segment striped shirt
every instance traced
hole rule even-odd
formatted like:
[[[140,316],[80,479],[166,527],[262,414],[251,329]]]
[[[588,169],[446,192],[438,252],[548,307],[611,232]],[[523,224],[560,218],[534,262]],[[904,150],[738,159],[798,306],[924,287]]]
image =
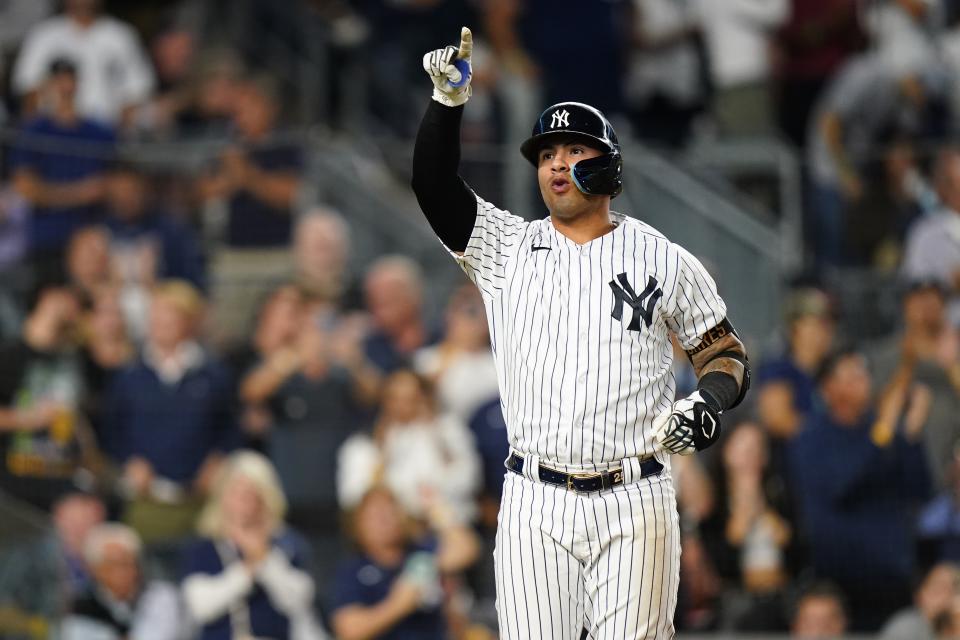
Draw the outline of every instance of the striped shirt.
[[[543,462],[563,469],[603,469],[624,458],[654,453],[652,422],[657,415],[669,408],[674,398],[673,355],[669,332],[674,332],[685,350],[698,346],[701,336],[724,320],[727,311],[714,282],[698,260],[649,225],[613,211],[614,230],[580,246],[557,231],[549,218],[530,223],[479,198],[475,225],[464,254],[451,253],[483,294],[510,445],[520,453],[538,455]]]

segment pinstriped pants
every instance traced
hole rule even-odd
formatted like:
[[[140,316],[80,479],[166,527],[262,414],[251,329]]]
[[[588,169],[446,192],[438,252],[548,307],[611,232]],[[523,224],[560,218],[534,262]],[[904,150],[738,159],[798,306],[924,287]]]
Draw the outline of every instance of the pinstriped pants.
[[[584,627],[592,640],[613,640],[668,639],[674,637],[673,615],[676,607],[679,576],[680,536],[674,489],[666,471],[661,474],[600,492],[580,494],[507,471],[499,516],[494,556],[497,587],[497,609],[501,640],[541,639],[546,640],[578,640]]]

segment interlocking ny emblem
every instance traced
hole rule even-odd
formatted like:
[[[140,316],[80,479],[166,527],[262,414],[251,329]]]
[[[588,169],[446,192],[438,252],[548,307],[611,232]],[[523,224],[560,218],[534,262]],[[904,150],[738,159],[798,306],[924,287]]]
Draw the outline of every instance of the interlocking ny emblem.
[[[627,278],[625,273],[620,273],[616,279],[609,282],[614,295],[614,304],[611,317],[621,322],[624,303],[628,304],[633,310],[632,317],[627,329],[633,331],[641,331],[640,321],[643,320],[647,328],[651,325],[653,317],[653,310],[659,300],[663,295],[662,289],[658,287],[658,282],[653,276],[649,276],[646,287],[641,294],[637,296]],[[619,280],[619,286],[616,280]]]
[[[565,127],[569,127],[569,111],[565,110],[559,110],[554,112],[551,117],[551,129],[555,129],[561,126]]]

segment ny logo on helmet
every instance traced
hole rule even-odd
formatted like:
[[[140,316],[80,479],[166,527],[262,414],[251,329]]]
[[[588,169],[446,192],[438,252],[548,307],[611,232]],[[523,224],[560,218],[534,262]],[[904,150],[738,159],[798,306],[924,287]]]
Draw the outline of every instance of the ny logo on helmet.
[[[562,126],[567,128],[569,125],[569,111],[565,110],[559,110],[554,112],[551,117],[551,128],[555,129]]]

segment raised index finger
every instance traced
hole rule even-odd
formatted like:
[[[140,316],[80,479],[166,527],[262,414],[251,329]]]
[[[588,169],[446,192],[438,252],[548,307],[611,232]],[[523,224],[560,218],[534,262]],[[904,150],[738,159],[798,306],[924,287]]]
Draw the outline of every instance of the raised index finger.
[[[459,49],[457,54],[457,58],[462,59],[468,59],[471,57],[473,44],[471,31],[468,27],[464,26],[461,31],[461,39]]]

